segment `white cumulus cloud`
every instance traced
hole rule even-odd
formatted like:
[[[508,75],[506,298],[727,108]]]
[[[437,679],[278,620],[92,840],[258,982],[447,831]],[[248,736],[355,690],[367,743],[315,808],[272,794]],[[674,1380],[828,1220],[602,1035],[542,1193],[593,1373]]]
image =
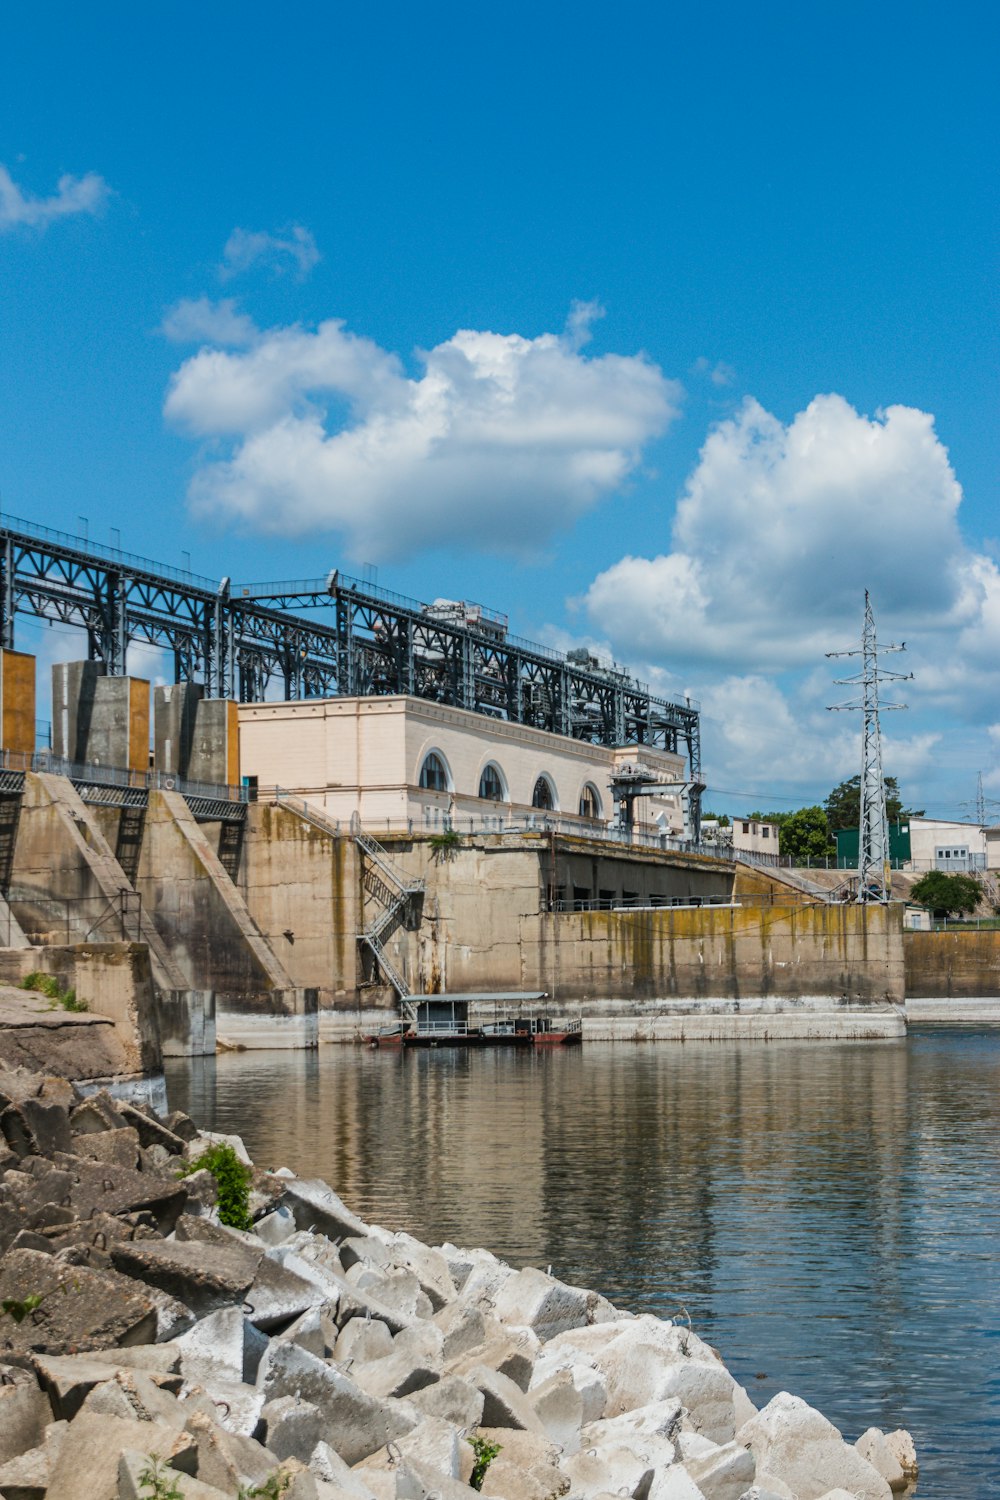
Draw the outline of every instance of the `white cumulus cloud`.
[[[675,417],[682,390],[643,354],[588,356],[583,351],[589,322],[600,310],[591,305],[573,310],[566,333],[530,337],[464,329],[416,358],[418,374],[408,375],[398,357],[330,319],[313,330],[297,326],[262,331],[245,351],[203,347],[173,376],[164,409],[169,420],[207,443],[189,493],[195,512],[238,519],[257,530],[292,535],[332,530],[342,532],[353,555],[379,560],[404,556],[435,545],[457,544],[515,553],[529,551],[623,484],[639,463],[643,449]]]
[[[224,248],[220,276],[225,280],[248,270],[254,265],[263,264],[278,274],[291,270],[301,279],[308,275],[319,261],[321,256],[312,233],[303,226],[297,224],[277,233],[250,231],[238,227],[233,230]]]
[[[962,492],[928,413],[896,405],[872,418],[861,415],[838,395],[818,396],[786,426],[751,399],[710,433],[676,510],[671,548],[653,557],[626,556],[595,578],[585,600],[593,624],[616,643],[626,639],[650,659],[667,661],[680,655],[689,660],[772,671],[813,662],[838,645],[846,622],[858,619],[865,589],[870,588],[883,620],[906,621],[908,630],[946,619],[971,626],[981,613],[987,581],[961,538],[957,517]]]
[[[0,232],[22,226],[43,228],[55,219],[82,213],[95,214],[104,206],[110,191],[107,183],[97,173],[87,173],[82,178],[67,174],[59,177],[56,193],[48,197],[38,197],[27,192],[15,182],[6,166],[0,163]]]

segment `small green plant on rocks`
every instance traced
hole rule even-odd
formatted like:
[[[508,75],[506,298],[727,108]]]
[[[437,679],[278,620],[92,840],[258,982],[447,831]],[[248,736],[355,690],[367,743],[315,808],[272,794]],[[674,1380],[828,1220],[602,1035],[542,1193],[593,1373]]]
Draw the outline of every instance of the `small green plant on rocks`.
[[[279,1500],[291,1483],[291,1474],[279,1470],[272,1474],[260,1485],[247,1488],[241,1486],[238,1492],[238,1500]]]
[[[77,1000],[73,989],[62,990],[55,976],[33,971],[22,980],[21,985],[23,989],[44,994],[51,1002],[50,1008],[61,1007],[66,1011],[80,1013],[88,1011],[88,1004]]]
[[[468,1439],[475,1455],[475,1461],[469,1481],[470,1487],[477,1491],[481,1491],[486,1474],[490,1465],[500,1452],[502,1445],[493,1443],[483,1437],[473,1436]]]
[[[184,1500],[183,1491],[178,1487],[176,1474],[168,1468],[164,1461],[154,1454],[150,1456],[144,1469],[140,1472],[139,1481],[142,1491],[142,1500]]]
[[[14,1322],[20,1324],[27,1316],[38,1308],[44,1299],[42,1294],[28,1294],[24,1299],[7,1298],[0,1302],[0,1309],[5,1314],[13,1318]]]
[[[195,1160],[181,1168],[179,1175],[183,1177],[202,1169],[208,1170],[215,1179],[217,1190],[217,1206],[220,1222],[229,1227],[248,1231],[253,1227],[249,1212],[249,1195],[252,1171],[240,1160],[232,1146],[222,1141],[210,1146]]]

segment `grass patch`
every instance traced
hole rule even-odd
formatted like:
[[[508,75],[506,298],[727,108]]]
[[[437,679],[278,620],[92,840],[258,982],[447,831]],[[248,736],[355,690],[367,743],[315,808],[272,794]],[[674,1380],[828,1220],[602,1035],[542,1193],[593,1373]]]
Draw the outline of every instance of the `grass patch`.
[[[82,1013],[89,1011],[88,1003],[77,1000],[74,989],[63,990],[55,977],[34,970],[21,981],[21,989],[44,994],[50,1001],[50,1010],[59,1007],[69,1012]]]

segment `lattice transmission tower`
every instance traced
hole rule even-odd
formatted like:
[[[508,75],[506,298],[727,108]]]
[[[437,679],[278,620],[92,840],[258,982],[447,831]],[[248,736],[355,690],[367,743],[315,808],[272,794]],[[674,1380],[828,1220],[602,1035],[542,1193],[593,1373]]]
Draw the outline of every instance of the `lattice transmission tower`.
[[[882,765],[880,712],[904,709],[906,704],[880,702],[880,684],[890,680],[911,680],[913,674],[896,673],[879,668],[879,655],[905,650],[905,644],[878,645],[870,596],[866,589],[864,624],[860,648],[826,653],[827,658],[862,657],[861,671],[853,677],[835,680],[837,685],[861,687],[861,700],[827,707],[832,711],[858,711],[863,713],[862,763],[860,781],[859,856],[855,899],[860,903],[886,903],[891,896],[891,877],[885,787]]]

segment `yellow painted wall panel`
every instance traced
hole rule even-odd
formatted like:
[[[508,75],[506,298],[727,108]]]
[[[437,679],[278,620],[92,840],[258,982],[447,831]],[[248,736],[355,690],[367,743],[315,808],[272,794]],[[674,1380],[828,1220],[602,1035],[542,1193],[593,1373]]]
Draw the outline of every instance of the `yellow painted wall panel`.
[[[3,649],[0,653],[0,748],[30,755],[35,749],[35,659],[33,655]]]

